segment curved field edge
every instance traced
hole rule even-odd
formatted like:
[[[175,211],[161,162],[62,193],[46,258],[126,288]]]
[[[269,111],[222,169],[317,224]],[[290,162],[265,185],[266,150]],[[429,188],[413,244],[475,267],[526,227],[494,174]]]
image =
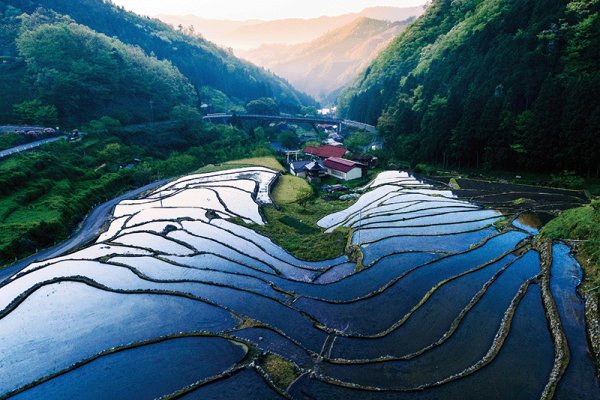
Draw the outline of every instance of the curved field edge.
[[[130,350],[149,346],[179,339],[192,338],[221,338],[241,347],[244,353],[243,358],[230,368],[215,375],[198,381],[172,393],[165,394],[162,398],[179,398],[183,395],[191,392],[198,388],[216,381],[229,378],[245,368],[255,368],[265,381],[265,383],[285,398],[289,398],[285,392],[286,387],[300,375],[300,370],[294,363],[272,353],[262,352],[252,343],[246,340],[241,340],[228,333],[200,332],[185,332],[167,335],[147,340],[124,345],[105,350],[51,374],[40,378],[35,381],[0,396],[0,399],[7,399],[21,393],[92,363],[98,360],[112,355]]]
[[[236,218],[234,222],[249,228],[266,237],[298,259],[306,261],[319,261],[336,258],[347,253],[347,246],[352,235],[352,231],[347,228],[340,228],[331,233],[325,233],[325,230],[318,226],[317,222],[325,216],[338,212],[350,206],[353,202],[348,202],[324,199],[315,192],[313,188],[302,179],[288,175],[281,175],[271,189],[271,195],[274,203],[262,206],[262,213],[266,221],[265,225],[260,226],[245,223]]]
[[[548,223],[541,231],[538,240],[543,241],[564,240],[570,244],[577,259],[584,271],[584,278],[579,290],[586,303],[586,319],[589,339],[592,345],[597,367],[600,359],[600,257],[600,200],[596,199],[586,206],[564,211],[559,216]]]

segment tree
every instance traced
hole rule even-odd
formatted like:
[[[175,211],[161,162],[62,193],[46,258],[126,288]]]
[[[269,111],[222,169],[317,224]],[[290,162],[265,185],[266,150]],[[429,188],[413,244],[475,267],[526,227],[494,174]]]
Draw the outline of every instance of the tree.
[[[117,129],[121,127],[120,121],[111,117],[104,116],[99,119],[90,121],[87,127],[85,127],[85,130],[91,133],[114,133]]]
[[[287,149],[297,149],[300,145],[300,143],[297,134],[293,132],[286,131],[279,134],[277,138],[278,141],[282,146],[283,147]]]
[[[559,2],[549,0],[504,2],[492,0],[462,1],[441,0],[432,1],[425,14],[395,39],[361,75],[352,86],[343,91],[338,98],[338,109],[343,117],[368,122],[378,120],[378,127],[385,140],[386,150],[399,159],[413,163],[430,162],[488,168],[524,168],[547,172],[569,170],[581,175],[600,174],[600,126],[600,110],[597,99],[600,88],[600,0],[578,0]]]
[[[346,140],[344,144],[350,149],[354,151],[359,151],[366,146],[368,146],[371,142],[370,136],[367,132],[363,131],[359,131],[354,133]]]
[[[21,32],[16,42],[19,51],[27,65],[27,71],[32,78],[34,95],[43,102],[55,104],[63,124],[79,124],[104,115],[118,115],[120,120],[127,123],[149,119],[150,114],[165,118],[174,105],[181,104],[195,104],[196,98],[193,86],[170,62],[156,59],[145,54],[141,49],[127,45],[119,40],[93,31],[85,26],[69,22],[33,24],[32,18],[25,18]]]
[[[118,143],[108,143],[104,148],[104,149],[99,152],[99,154],[104,160],[109,161],[113,161],[118,157],[121,155],[122,150],[122,146]]]
[[[53,105],[44,105],[38,98],[20,103],[13,107],[13,111],[16,120],[20,123],[44,125],[56,125],[58,122],[58,115],[56,107]]]
[[[302,206],[305,207],[307,202],[314,196],[314,192],[312,188],[310,187],[302,187],[297,190],[295,201]]]
[[[171,110],[170,115],[170,119],[177,122],[184,128],[188,129],[197,128],[201,126],[203,121],[202,116],[198,109],[192,106],[188,105],[177,105]]]
[[[309,106],[305,107],[302,107],[301,110],[301,114],[306,117],[316,117],[318,116],[318,112],[316,107],[314,106]]]
[[[280,113],[279,107],[276,101],[272,98],[265,97],[248,102],[245,107],[248,114],[269,115],[279,115]]]

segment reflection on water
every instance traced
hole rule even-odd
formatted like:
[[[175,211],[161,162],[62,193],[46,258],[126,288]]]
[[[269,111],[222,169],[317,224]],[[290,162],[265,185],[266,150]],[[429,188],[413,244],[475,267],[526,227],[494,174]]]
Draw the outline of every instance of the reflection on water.
[[[557,390],[556,400],[567,400],[575,398],[580,400],[595,399],[600,399],[599,386],[596,377],[596,369],[589,350],[585,325],[585,308],[583,300],[579,297],[577,290],[582,278],[582,270],[578,263],[570,254],[570,248],[563,244],[553,245],[553,261],[551,273],[551,288],[561,319],[562,326],[568,341],[570,352],[570,363],[564,376]]]
[[[280,398],[266,374],[264,353],[272,353],[294,364],[302,376],[288,389],[296,399],[538,399],[554,365],[554,351],[539,284],[540,258],[529,242],[544,224],[546,216],[538,212],[522,213],[508,230],[500,234],[493,223],[503,218],[501,203],[524,194],[486,188],[484,182],[462,184],[455,193],[428,185],[404,173],[388,172],[360,190],[363,196],[353,205],[318,222],[325,231],[342,225],[354,229],[352,240],[362,249],[362,265],[346,257],[309,263],[300,260],[250,228],[237,225],[231,217],[263,224],[258,205],[269,202],[268,189],[276,177],[275,171],[253,167],[181,178],[141,199],[121,203],[107,233],[96,244],[63,258],[35,264],[0,288],[0,397],[46,377],[52,378],[20,393],[20,398],[152,398],[170,394],[191,384],[186,398]],[[582,271],[564,246],[555,246],[551,285],[571,351],[571,362],[558,388],[557,399],[600,399],[594,367],[588,355],[582,304],[575,291]],[[57,377],[48,376],[85,360],[91,361]],[[285,364],[274,369],[296,377]],[[130,345],[158,338],[162,340],[138,347]],[[103,353],[115,347],[124,347],[118,354]],[[248,343],[250,352],[231,341]],[[398,391],[422,386],[426,391]],[[563,195],[554,192],[548,199],[554,201]],[[172,335],[193,337],[174,339]]]
[[[86,365],[51,380],[16,397],[16,399],[89,399],[150,399],[169,394],[181,388],[229,369],[243,358],[245,352],[241,346],[220,338],[190,337],[170,340],[140,347],[104,356]]]

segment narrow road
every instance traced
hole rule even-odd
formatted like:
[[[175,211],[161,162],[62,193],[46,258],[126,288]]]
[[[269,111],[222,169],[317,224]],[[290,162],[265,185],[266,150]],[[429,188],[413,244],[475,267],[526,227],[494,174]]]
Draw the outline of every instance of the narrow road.
[[[261,120],[270,121],[281,121],[295,123],[302,123],[304,122],[314,124],[335,124],[341,127],[343,125],[366,130],[371,133],[376,134],[377,132],[377,128],[371,125],[355,121],[336,118],[318,117],[303,117],[287,116],[283,115],[275,116],[252,114],[240,114],[235,116],[239,119]],[[203,121],[214,122],[220,122],[230,120],[233,118],[233,114],[210,114],[203,117]]]
[[[62,136],[60,137],[51,138],[38,141],[25,144],[1,151],[0,152],[0,159],[7,157],[11,155],[32,149],[46,144],[66,139],[66,137]]]
[[[145,186],[122,195],[98,206],[91,211],[82,223],[81,227],[75,235],[66,241],[46,250],[41,251],[6,268],[0,270],[0,283],[1,283],[27,266],[32,263],[61,256],[95,239],[100,235],[102,227],[112,213],[114,207],[123,200],[134,198],[145,192],[156,188],[165,184],[172,179],[165,179]]]

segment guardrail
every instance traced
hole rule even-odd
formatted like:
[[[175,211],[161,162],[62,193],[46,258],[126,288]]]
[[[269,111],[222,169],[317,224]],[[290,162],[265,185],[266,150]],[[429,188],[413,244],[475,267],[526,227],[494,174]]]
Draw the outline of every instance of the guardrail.
[[[14,147],[6,150],[0,151],[0,159],[5,158],[9,156],[36,148],[46,144],[54,142],[65,139],[67,137],[62,136],[60,137],[50,138]]]
[[[346,125],[348,126],[366,130],[372,133],[376,133],[377,131],[376,127],[371,125],[355,121],[332,118],[303,117],[291,116],[260,115],[254,114],[239,114],[234,116],[236,118],[243,119],[267,120],[272,121],[301,122],[305,122],[315,124]],[[207,121],[208,121],[217,120],[215,121],[228,120],[234,118],[233,114],[228,114],[221,113],[217,114],[210,114],[202,118]]]

